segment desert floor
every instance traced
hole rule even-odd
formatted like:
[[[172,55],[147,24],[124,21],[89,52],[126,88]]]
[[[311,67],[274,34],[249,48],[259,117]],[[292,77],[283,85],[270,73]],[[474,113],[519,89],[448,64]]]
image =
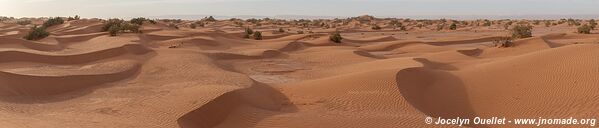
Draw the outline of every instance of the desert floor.
[[[124,33],[113,37],[104,32],[97,31],[102,27],[102,22],[97,20],[75,20],[47,29],[52,35],[36,42],[21,39],[31,26],[4,23],[0,23],[0,126],[17,128],[38,127],[48,128],[127,127],[157,128],[178,127],[296,127],[301,128],[364,127],[373,128],[396,127],[434,127],[423,122],[425,117],[483,117],[504,116],[508,118],[566,117],[585,118],[599,117],[599,36],[595,34],[575,34],[575,28],[564,25],[548,27],[535,27],[533,31],[534,37],[514,41],[516,47],[498,48],[493,46],[492,41],[509,33],[505,30],[484,27],[439,31],[413,30],[409,31],[356,29],[352,31],[341,31],[345,39],[340,43],[330,42],[328,34],[335,29],[314,28],[312,33],[296,34],[297,27],[283,27],[290,32],[276,33],[277,27],[265,26],[253,29],[263,31],[264,40],[242,39],[243,27],[233,27],[230,22],[220,21],[195,29],[184,27],[174,29],[163,23],[142,25],[142,34]]]

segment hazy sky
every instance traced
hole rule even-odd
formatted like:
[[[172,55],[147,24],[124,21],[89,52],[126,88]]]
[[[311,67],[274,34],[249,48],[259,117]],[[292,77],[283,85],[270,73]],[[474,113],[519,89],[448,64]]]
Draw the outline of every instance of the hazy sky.
[[[283,15],[341,16],[354,16],[368,14],[382,17],[387,16],[426,15],[548,15],[599,15],[599,0],[0,0],[0,16],[28,17],[49,16],[69,16],[77,14],[86,17],[98,17],[103,18],[172,15],[221,15],[225,16],[242,15],[260,15],[264,16]]]

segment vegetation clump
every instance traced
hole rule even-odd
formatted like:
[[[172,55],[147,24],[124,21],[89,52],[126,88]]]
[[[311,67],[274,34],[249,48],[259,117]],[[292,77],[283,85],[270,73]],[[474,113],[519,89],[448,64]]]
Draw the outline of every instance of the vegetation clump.
[[[332,41],[336,43],[341,43],[341,41],[343,38],[339,32],[335,32],[331,34],[330,37],[330,41]]]
[[[254,33],[253,31],[253,36],[255,40],[262,40],[263,36],[262,38],[262,35],[260,31],[255,31]]]
[[[457,27],[456,23],[452,23],[449,27],[450,30],[456,30],[457,28]]]
[[[284,33],[286,31],[282,28],[279,28],[278,32],[280,33]]]
[[[26,25],[31,24],[31,20],[18,20],[16,23],[20,25]]]
[[[105,22],[103,28],[102,26],[102,31],[108,31],[111,36],[116,36],[121,32],[139,33],[142,32],[138,29],[140,29],[140,25],[136,23],[126,22],[124,20],[118,19],[109,19],[109,20]]]
[[[532,26],[526,25],[519,24],[521,25],[517,25],[512,28],[512,38],[518,39],[523,38],[533,37],[532,36]]]
[[[494,43],[495,47],[502,48],[512,47],[516,45],[512,42],[512,38],[510,37],[502,37],[498,39],[493,41],[493,45]]]
[[[142,17],[138,17],[140,18],[134,18],[129,21],[130,23],[139,25],[143,25],[143,22],[146,21],[147,21],[147,19]]]
[[[56,18],[51,18],[44,22],[42,26],[43,27],[45,28],[50,27],[56,25],[63,24],[64,22],[64,20],[63,19],[59,17],[54,17]]]
[[[578,26],[578,31],[576,32],[583,34],[590,34],[592,29],[593,28],[589,25],[585,24],[586,25],[583,25],[579,27]]]
[[[70,17],[70,15],[67,19],[67,21],[78,20],[80,20],[80,17],[77,15],[74,16],[76,17]]]
[[[23,38],[27,40],[37,40],[42,39],[50,35],[49,34],[48,32],[47,32],[45,27],[41,26],[42,27],[35,26],[31,28],[31,29]]]

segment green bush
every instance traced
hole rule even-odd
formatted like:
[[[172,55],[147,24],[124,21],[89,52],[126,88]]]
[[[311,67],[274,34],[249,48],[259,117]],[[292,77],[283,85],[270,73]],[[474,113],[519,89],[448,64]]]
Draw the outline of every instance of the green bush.
[[[335,32],[331,34],[330,37],[330,41],[332,41],[336,43],[341,43],[341,41],[343,38],[339,32]]]
[[[37,40],[42,39],[48,36],[49,36],[49,34],[46,30],[46,28],[42,26],[42,27],[35,26],[31,28],[31,29],[23,38],[27,40]]]
[[[456,23],[452,23],[449,27],[450,30],[456,30],[457,28],[457,27]]]
[[[109,29],[113,26],[115,26],[120,27],[120,26],[124,21],[120,19],[109,19],[109,20],[105,22],[103,28],[102,26],[102,31],[109,31]]]
[[[128,23],[123,23],[122,25],[121,23],[120,30],[126,32],[138,33],[140,32],[139,27],[140,29],[140,25],[136,24]]]
[[[590,34],[592,29],[592,27],[586,24],[585,25],[581,25],[583,26],[578,27],[578,31],[576,32],[583,34]]]
[[[138,18],[134,18],[130,20],[130,23],[139,25],[143,25],[143,22],[147,20],[146,18],[140,17]]]
[[[64,20],[63,19],[59,17],[54,17],[56,18],[51,18],[44,22],[42,26],[43,27],[48,28],[46,27],[50,27],[56,25],[63,24],[64,22]]]
[[[108,31],[111,37],[112,36],[117,36],[118,32],[122,29],[118,26],[116,25],[112,26],[110,26],[108,30]]]
[[[141,26],[136,23],[126,22],[124,20],[118,19],[109,19],[109,20],[105,22],[103,28],[102,26],[102,31],[107,31],[109,32],[111,36],[117,36],[119,32],[127,32],[138,33],[142,32],[139,30]]]
[[[254,31],[256,32],[252,32],[254,33],[253,36],[255,40],[262,40],[263,36],[262,38],[262,35],[260,31]]]
[[[521,25],[517,25],[512,28],[512,37],[516,39],[523,38],[533,37],[532,36],[532,26],[526,25],[519,24]]]

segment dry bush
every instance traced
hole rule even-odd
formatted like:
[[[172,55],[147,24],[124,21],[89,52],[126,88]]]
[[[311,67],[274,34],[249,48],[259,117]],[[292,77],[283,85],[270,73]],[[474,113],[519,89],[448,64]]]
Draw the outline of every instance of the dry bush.
[[[343,38],[340,34],[339,32],[335,32],[331,34],[330,37],[330,41],[332,41],[336,43],[341,43],[341,41]]]
[[[31,28],[31,29],[23,38],[27,40],[37,40],[42,39],[48,36],[49,36],[49,34],[46,30],[46,28],[42,26],[42,27],[35,26]]]
[[[502,37],[498,39],[493,41],[493,44],[496,46],[494,47],[502,48],[513,47],[516,45],[512,42],[512,38],[510,37]]]
[[[526,25],[519,24],[521,25],[517,25],[512,28],[512,38],[518,39],[521,38],[525,38],[532,37],[532,26]]]
[[[577,32],[583,34],[590,34],[592,29],[592,27],[586,24],[584,25],[583,25],[579,27],[578,26]]]

